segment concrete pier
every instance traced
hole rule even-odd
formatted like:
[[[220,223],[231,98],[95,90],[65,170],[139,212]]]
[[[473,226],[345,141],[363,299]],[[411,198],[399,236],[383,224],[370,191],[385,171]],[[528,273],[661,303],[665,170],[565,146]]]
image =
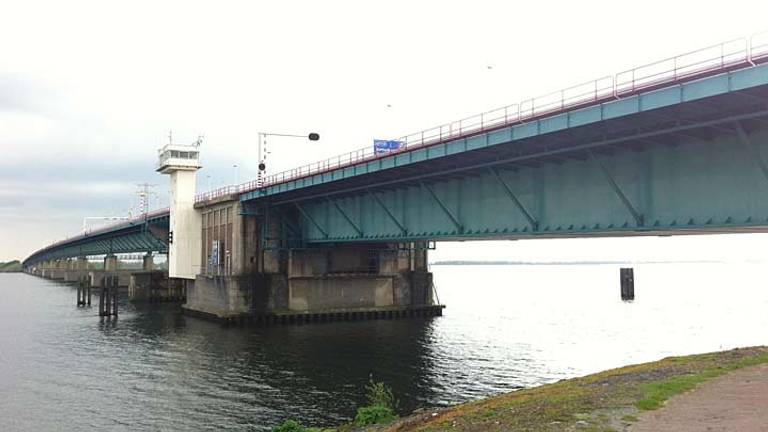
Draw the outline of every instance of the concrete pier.
[[[399,243],[352,243],[323,247],[285,248],[279,239],[280,220],[260,221],[244,213],[239,200],[223,197],[218,201],[197,207],[202,214],[202,238],[201,271],[194,281],[187,281],[187,297],[183,308],[188,314],[228,321],[261,321],[273,316],[283,317],[287,320],[312,320],[312,316],[333,317],[378,318],[411,316],[409,311],[419,310],[425,316],[441,315],[442,306],[434,305],[432,276],[427,267],[427,245],[423,242]],[[271,240],[260,241],[262,235]]]
[[[104,270],[91,270],[87,272],[91,282],[90,282],[92,287],[102,287],[102,280],[105,275],[114,275],[117,279],[117,284],[118,288],[128,288],[130,281],[131,271],[127,270],[110,271]]]
[[[130,301],[137,302],[161,302],[182,301],[184,298],[184,293],[181,284],[174,280],[169,280],[165,271],[161,270],[150,270],[144,271],[132,272],[128,287],[128,297]]]
[[[118,270],[118,261],[117,256],[113,255],[107,255],[104,259],[104,264],[103,268],[105,272],[106,271],[110,272]]]

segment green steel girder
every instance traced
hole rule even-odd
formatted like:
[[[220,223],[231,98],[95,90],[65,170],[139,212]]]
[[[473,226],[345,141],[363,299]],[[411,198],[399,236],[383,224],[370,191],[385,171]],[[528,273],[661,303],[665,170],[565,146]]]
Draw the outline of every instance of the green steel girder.
[[[753,161],[757,164],[761,171],[765,179],[768,180],[768,164],[767,166],[764,158],[757,149],[753,146],[752,141],[745,131],[740,121],[736,121],[738,122],[734,122],[735,129],[741,141],[745,145],[749,152],[752,157]]]
[[[421,186],[425,188],[433,199],[437,203],[439,207],[455,226],[460,234],[463,233],[464,229],[463,225],[459,221],[458,219],[442,200],[438,197],[433,189],[429,184],[422,182]]]
[[[99,234],[89,237],[80,238],[75,241],[42,251],[25,260],[25,265],[32,265],[44,261],[84,256],[103,255],[111,253],[166,252],[168,247],[162,240],[154,236],[146,228],[147,224],[129,226],[125,229],[105,234]]]
[[[701,232],[768,231],[768,181],[760,161],[768,155],[768,123],[749,121],[749,117],[737,116],[740,123],[737,129],[726,127],[734,124],[732,118],[720,119],[717,124],[719,133],[707,139],[685,137],[672,133],[682,128],[693,131],[689,126],[678,126],[637,135],[642,139],[651,136],[663,138],[634,147],[634,137],[612,142],[611,151],[594,152],[592,145],[567,151],[550,150],[553,154],[578,156],[559,159],[557,163],[519,164],[529,158],[511,158],[480,169],[473,167],[473,175],[433,177],[428,182],[406,179],[375,191],[371,187],[302,201],[304,220],[325,222],[321,231],[318,225],[302,224],[306,243],[366,241],[400,241],[475,238],[512,238]],[[328,212],[328,200],[344,209],[355,209],[357,229],[353,229],[340,212]],[[509,201],[520,203],[516,212],[509,212]],[[499,175],[498,167],[506,167],[504,178]],[[394,221],[390,215],[403,215]],[[382,201],[388,204],[383,212]]]
[[[363,231],[359,227],[341,207],[338,201],[328,198],[328,202],[330,202],[342,216],[357,233],[359,237],[363,237]]]
[[[593,151],[589,151],[590,158],[593,160],[605,177],[612,189],[635,220],[636,226],[638,227],[642,227],[644,223],[644,217],[631,202],[621,188],[617,183],[614,178],[602,162],[595,155]]]
[[[515,142],[560,132],[568,132],[585,127],[599,129],[608,123],[630,125],[637,123],[641,117],[665,119],[664,109],[676,109],[685,105],[696,104],[698,112],[703,116],[718,113],[721,108],[718,97],[729,97],[741,105],[752,104],[760,105],[760,110],[766,110],[764,94],[752,90],[768,85],[768,63],[753,67],[732,71],[694,81],[669,85],[663,88],[648,89],[634,95],[626,96],[597,105],[579,108],[549,117],[516,124],[500,129],[419,148],[410,149],[389,156],[363,161],[352,166],[344,167],[268,186],[242,195],[240,201],[249,201],[293,192],[373,174],[383,174],[394,169],[401,169],[410,165],[419,170],[416,165],[428,161],[437,161],[447,156],[461,154],[471,159],[471,152],[489,150]]]
[[[390,210],[384,203],[376,194],[376,193],[369,189],[367,192],[381,208],[390,219],[400,230],[403,235],[407,235],[408,231],[407,229]]]
[[[327,231],[323,229],[309,213],[297,202],[295,203],[294,203],[296,207],[299,211],[301,215],[305,217],[308,221],[310,221],[315,228],[322,233],[325,238],[329,237],[328,236]]]
[[[492,167],[488,167],[489,170],[502,187],[504,191],[517,208],[525,217],[528,221],[531,227],[531,231],[538,231],[538,222],[530,213],[520,201],[511,189],[510,187],[501,176],[496,168]]]

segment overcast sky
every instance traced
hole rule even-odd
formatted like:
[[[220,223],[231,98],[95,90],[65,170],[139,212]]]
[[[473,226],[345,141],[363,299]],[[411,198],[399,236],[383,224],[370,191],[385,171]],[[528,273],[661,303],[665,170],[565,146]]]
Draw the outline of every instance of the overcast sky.
[[[191,1],[0,1],[0,260],[23,258],[40,247],[78,232],[85,216],[124,215],[135,203],[136,183],[156,183],[157,205],[167,206],[167,178],[154,172],[156,152],[172,129],[175,142],[190,142],[203,133],[203,169],[198,173],[199,190],[255,177],[257,132],[320,133],[321,141],[272,140],[270,170],[274,172],[370,145],[373,138],[391,138],[722,41],[767,30],[768,2],[646,1],[642,2],[378,1],[195,2]],[[680,253],[702,250],[697,240],[652,238],[640,240],[586,240],[542,241],[446,245],[436,257],[506,258],[511,255],[552,257],[593,255],[600,258],[606,244],[614,250],[642,250],[642,257],[653,257],[660,243],[680,245]],[[736,247],[765,244],[765,236],[742,236],[725,241]]]

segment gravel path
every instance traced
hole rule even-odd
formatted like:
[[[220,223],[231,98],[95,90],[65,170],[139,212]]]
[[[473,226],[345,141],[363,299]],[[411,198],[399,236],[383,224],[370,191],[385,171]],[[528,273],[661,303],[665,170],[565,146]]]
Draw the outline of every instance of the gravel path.
[[[701,432],[733,431],[744,432],[768,432],[768,363],[735,371],[702,384],[693,390],[670,399],[662,409],[646,412],[639,416],[639,421],[630,427],[629,432]]]

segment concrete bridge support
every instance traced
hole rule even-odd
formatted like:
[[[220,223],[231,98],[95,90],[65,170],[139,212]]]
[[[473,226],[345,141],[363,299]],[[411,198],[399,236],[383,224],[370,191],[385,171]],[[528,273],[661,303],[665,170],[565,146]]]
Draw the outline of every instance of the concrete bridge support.
[[[113,255],[107,255],[104,259],[104,268],[103,266],[104,271],[112,272],[118,270],[118,261],[117,256]]]
[[[117,279],[117,284],[118,288],[127,288],[129,284],[130,280],[131,272],[127,270],[112,271],[100,270],[90,270],[88,274],[90,281],[92,287],[102,287],[102,278],[108,275],[114,275]]]
[[[181,288],[182,286],[177,279],[169,279],[167,273],[162,270],[146,270],[131,273],[128,289],[128,297],[130,301],[137,302],[166,302],[179,301],[183,300],[184,294]]]
[[[50,262],[49,266],[46,270],[44,276],[49,279],[56,280],[64,280],[67,269],[68,261],[66,260],[56,260]]]
[[[435,310],[438,315],[442,308],[433,304],[432,276],[427,267],[427,244],[423,242],[397,243],[349,243],[320,247],[289,248],[279,241],[279,221],[268,222],[268,229],[261,230],[255,217],[241,216],[243,212],[239,201],[218,203],[201,209],[203,213],[203,235],[202,272],[188,288],[184,310],[189,313],[227,320],[243,316],[275,316],[334,315],[364,312],[378,317],[378,312],[408,311],[415,308]],[[271,240],[264,242],[258,240],[263,235]]]
[[[142,269],[145,271],[150,271],[154,270],[154,257],[150,252],[143,257]]]

